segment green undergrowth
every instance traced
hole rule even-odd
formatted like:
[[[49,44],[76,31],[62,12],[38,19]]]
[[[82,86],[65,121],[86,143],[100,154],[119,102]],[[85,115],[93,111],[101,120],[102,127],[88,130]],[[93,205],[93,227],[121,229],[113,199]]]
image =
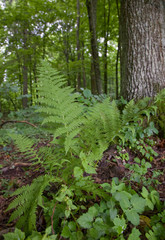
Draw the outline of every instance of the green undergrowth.
[[[14,209],[9,221],[17,220],[15,232],[4,235],[5,240],[14,239],[28,240],[41,239],[102,240],[115,239],[141,239],[142,235],[149,239],[163,239],[165,234],[163,228],[165,221],[165,213],[157,191],[147,183],[137,191],[132,187],[133,183],[138,184],[145,180],[145,175],[153,160],[157,155],[153,148],[154,143],[149,138],[154,134],[158,134],[153,120],[157,113],[157,100],[152,102],[149,98],[143,99],[136,103],[132,100],[126,104],[121,108],[116,101],[111,101],[107,96],[106,98],[91,104],[84,110],[84,103],[82,99],[77,100],[77,94],[74,94],[74,89],[66,86],[66,81],[64,76],[62,76],[45,62],[40,69],[40,75],[37,88],[39,95],[37,113],[43,117],[42,124],[53,137],[52,145],[40,148],[39,151],[33,148],[34,140],[20,134],[11,132],[9,135],[22,153],[28,153],[33,161],[34,166],[39,164],[45,170],[45,174],[33,180],[32,184],[24,186],[18,189],[11,195],[15,197],[6,211]],[[118,158],[123,161],[123,165],[130,170],[132,174],[128,176],[125,175],[123,179],[113,178],[111,183],[96,184],[92,178],[92,174],[96,174],[96,170],[99,162],[102,158],[103,154],[110,146],[114,144],[118,146]],[[46,224],[45,229],[42,233],[37,231],[38,208],[42,208],[44,217]],[[128,153],[122,151],[128,147],[141,156],[135,159],[136,164],[130,164]],[[141,223],[142,219],[145,223],[145,227],[141,230]],[[152,217],[147,217],[147,213],[153,211]],[[159,94],[156,99],[160,98]]]

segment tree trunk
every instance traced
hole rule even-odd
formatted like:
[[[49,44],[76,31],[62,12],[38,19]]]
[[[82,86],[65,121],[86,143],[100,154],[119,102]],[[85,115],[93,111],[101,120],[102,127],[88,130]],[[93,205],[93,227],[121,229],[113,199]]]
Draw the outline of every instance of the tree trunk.
[[[101,76],[100,72],[99,59],[97,43],[96,28],[96,20],[97,0],[86,0],[87,11],[88,11],[89,26],[91,37],[91,44],[92,58],[92,62],[93,66],[92,66],[94,70],[94,75],[95,76],[91,76],[91,80],[92,82],[93,78],[94,77],[96,84],[96,89],[98,94],[101,94],[102,92]],[[92,83],[91,84],[92,86]]]
[[[80,46],[80,35],[79,37],[80,33],[80,2],[81,1],[77,0],[77,55],[78,67],[79,65],[79,63],[81,59]],[[77,90],[79,91],[81,87],[81,71],[80,67],[78,68],[77,79]]]
[[[165,5],[164,0],[121,0],[120,34],[121,46],[121,95],[125,98],[129,100],[133,98],[135,99],[139,99],[147,96],[152,97],[160,90],[165,87],[165,26]]]
[[[22,68],[23,76],[23,95],[27,95],[28,93],[28,65],[27,67],[28,62],[27,49],[27,31],[25,28],[23,31],[23,38],[24,44],[23,42],[24,46],[23,46],[25,53],[24,51],[23,62],[23,70]],[[22,102],[23,108],[27,108],[28,104],[28,98],[23,96]]]
[[[104,0],[104,63],[103,61],[104,67],[104,91],[106,95],[108,92],[108,81],[107,68],[108,64],[107,57],[108,43],[109,29],[110,13],[110,0],[108,0],[108,15],[107,17],[106,10],[106,0]]]
[[[28,42],[27,44],[28,38],[28,34],[27,30],[28,28],[29,30],[28,25],[26,18],[23,22],[23,48],[24,52],[23,57],[23,66],[22,70],[23,78],[23,95],[27,95],[28,93],[28,54],[27,49],[28,51]],[[22,100],[22,104],[23,108],[27,108],[28,106],[28,98],[23,96]],[[24,1],[23,3],[24,11],[25,11],[24,13],[26,14],[27,5],[27,1]]]
[[[82,71],[83,85],[84,90],[87,86],[86,77],[85,67],[84,60],[84,41],[81,41],[82,49],[81,57],[82,65]]]
[[[118,46],[116,58],[116,99],[120,98],[119,97],[119,84],[118,71],[119,73],[118,68],[119,61],[120,51],[120,37],[118,40]]]
[[[91,90],[92,94],[96,95],[97,94],[97,90],[95,78],[94,65],[93,61],[91,61]]]

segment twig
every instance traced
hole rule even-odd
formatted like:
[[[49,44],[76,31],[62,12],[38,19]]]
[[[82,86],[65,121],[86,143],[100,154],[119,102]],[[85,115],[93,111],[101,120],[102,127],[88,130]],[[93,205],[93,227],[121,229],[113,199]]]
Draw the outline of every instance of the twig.
[[[54,221],[53,223],[53,218],[55,210],[57,203],[57,201],[54,206],[53,211],[51,218],[51,226],[53,235],[55,235],[55,232],[53,226]]]
[[[29,163],[26,163],[18,162],[13,165],[16,167],[29,167],[33,164]]]
[[[24,163],[18,162],[12,165],[13,166],[5,167],[1,169],[2,173],[6,173],[8,171],[12,169],[14,169],[18,167],[29,167],[33,164],[29,163]]]
[[[11,120],[7,120],[7,121],[2,120],[2,123],[0,125],[0,129],[1,129],[3,125],[10,123],[24,123],[32,126],[36,128],[37,128],[37,126],[27,121]]]

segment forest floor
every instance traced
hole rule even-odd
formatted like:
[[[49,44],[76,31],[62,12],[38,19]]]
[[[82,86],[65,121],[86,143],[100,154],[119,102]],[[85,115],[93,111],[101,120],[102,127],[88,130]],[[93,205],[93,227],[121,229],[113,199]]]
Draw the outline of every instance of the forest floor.
[[[0,210],[0,240],[2,235],[2,234],[6,233],[14,228],[15,222],[8,223],[9,218],[11,214],[11,211],[5,212],[9,204],[14,198],[9,195],[13,192],[19,187],[31,183],[33,179],[40,175],[44,173],[44,170],[41,168],[34,167],[28,158],[24,156],[21,152],[19,152],[13,144],[4,147],[0,145]],[[120,160],[114,161],[118,153],[117,152],[116,146],[111,146],[104,154],[98,165],[97,174],[93,174],[93,178],[96,183],[103,183],[107,182],[110,183],[113,177],[117,177],[120,179],[127,176],[127,182],[130,183],[129,178],[131,174],[129,170],[124,167],[124,162]],[[152,167],[148,169],[148,171],[145,177],[148,179],[152,179],[154,170],[160,171],[162,173],[158,177],[159,184],[155,186],[157,191],[159,192],[161,201],[165,201],[165,139],[157,139],[156,144],[153,148],[158,154],[151,163]],[[50,140],[41,139],[41,141],[36,144],[35,148],[39,148],[43,146],[49,146]],[[136,154],[127,149],[126,150],[129,155],[128,163],[133,164],[134,158],[139,156],[134,155]],[[143,187],[143,183],[139,184],[132,183],[132,187],[138,192]],[[38,222],[38,228],[42,223],[43,222]]]

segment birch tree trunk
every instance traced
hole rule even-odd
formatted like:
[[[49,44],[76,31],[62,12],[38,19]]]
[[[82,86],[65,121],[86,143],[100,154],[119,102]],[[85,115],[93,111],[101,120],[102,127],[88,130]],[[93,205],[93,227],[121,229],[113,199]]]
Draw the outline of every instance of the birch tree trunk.
[[[164,0],[121,0],[120,28],[121,50],[121,95],[125,98],[129,100],[133,98],[135,99],[139,99],[147,96],[152,97],[160,90],[165,87],[165,4]]]

